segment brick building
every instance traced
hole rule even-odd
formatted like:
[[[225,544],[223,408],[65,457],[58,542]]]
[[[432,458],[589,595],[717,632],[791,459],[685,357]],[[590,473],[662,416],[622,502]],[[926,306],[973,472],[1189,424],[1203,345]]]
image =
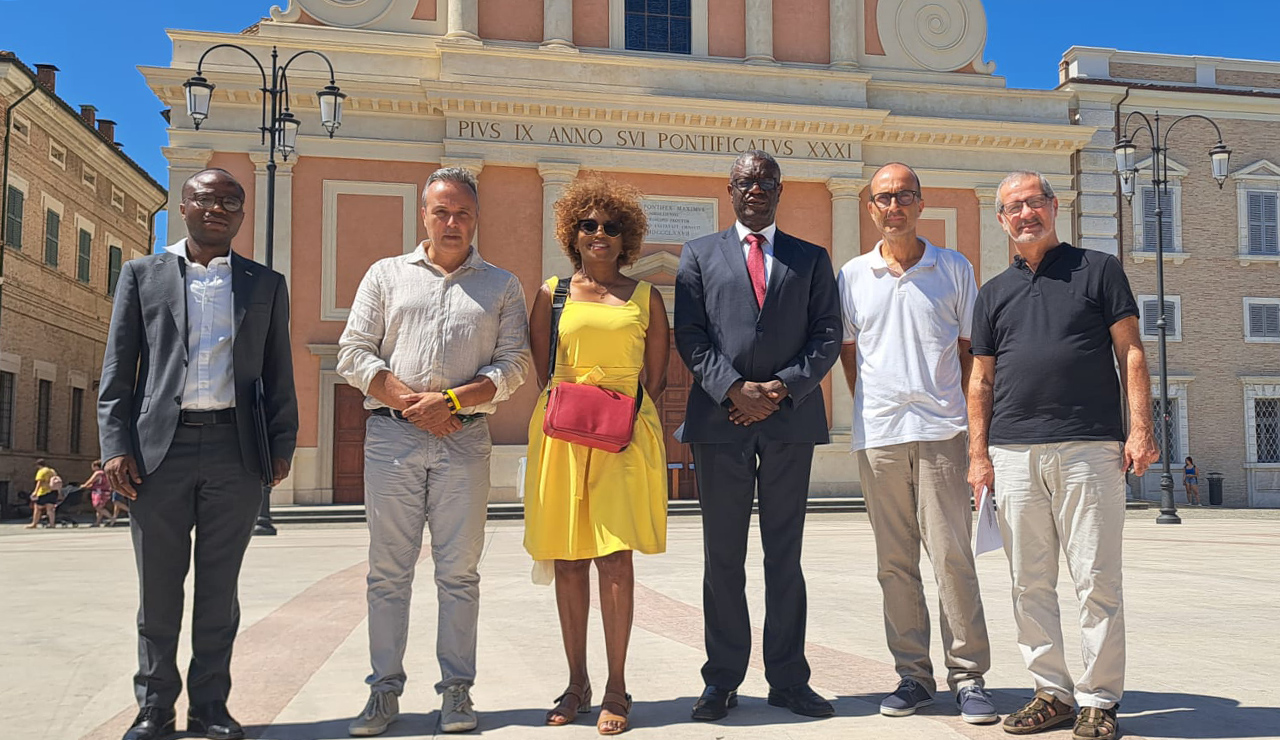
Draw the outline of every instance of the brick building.
[[[96,416],[97,385],[107,332],[113,289],[123,261],[150,252],[154,214],[166,204],[167,192],[114,144],[114,122],[96,118],[95,108],[85,105],[77,111],[56,94],[56,67],[40,64],[34,71],[9,52],[0,52],[0,132],[8,132],[7,157],[0,151],[0,199],[3,203],[3,282],[0,297],[0,498],[8,509],[22,491],[31,491],[35,457],[44,457],[68,482],[85,480],[98,451]]]
[[[1280,63],[1144,53],[1077,47],[1066,52],[1061,72],[1062,88],[1074,92],[1081,124],[1099,126],[1094,142],[1078,157],[1079,231],[1086,235],[1099,226],[1118,234],[1114,250],[1122,259],[1139,302],[1155,398],[1158,394],[1155,192],[1151,184],[1149,135],[1128,130],[1138,148],[1139,175],[1132,204],[1118,196],[1113,153],[1116,129],[1132,111],[1161,115],[1162,130],[1187,113],[1209,116],[1221,127],[1224,142],[1232,149],[1229,176],[1221,190],[1211,176],[1209,151],[1218,138],[1210,123],[1192,119],[1176,126],[1168,138],[1170,193],[1163,205],[1168,359],[1175,494],[1183,502],[1182,459],[1192,456],[1202,472],[1222,472],[1226,505],[1280,507],[1280,244],[1277,239],[1277,199],[1280,194]],[[1157,465],[1139,485],[1142,498],[1158,499],[1160,471]]]

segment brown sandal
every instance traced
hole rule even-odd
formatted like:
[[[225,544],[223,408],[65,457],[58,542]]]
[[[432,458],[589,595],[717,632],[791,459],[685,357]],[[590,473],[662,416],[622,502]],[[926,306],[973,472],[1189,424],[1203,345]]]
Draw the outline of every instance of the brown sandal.
[[[597,728],[600,735],[617,735],[629,730],[628,716],[632,706],[632,698],[630,694],[620,694],[613,692],[607,692],[602,700],[601,705],[601,711],[597,721]],[[617,726],[613,728],[605,727],[609,722]]]
[[[1074,717],[1074,708],[1046,692],[1037,692],[1032,701],[1019,710],[1007,716],[1003,723],[1004,731],[1011,734],[1030,734],[1046,730],[1071,721]]]
[[[589,685],[585,688],[571,682],[564,692],[554,700],[558,704],[546,714],[546,724],[554,726],[559,726],[571,723],[577,719],[578,715],[586,714],[591,711],[591,689]]]
[[[1118,735],[1117,705],[1109,708],[1083,707],[1076,721],[1073,732],[1073,740],[1114,740]]]

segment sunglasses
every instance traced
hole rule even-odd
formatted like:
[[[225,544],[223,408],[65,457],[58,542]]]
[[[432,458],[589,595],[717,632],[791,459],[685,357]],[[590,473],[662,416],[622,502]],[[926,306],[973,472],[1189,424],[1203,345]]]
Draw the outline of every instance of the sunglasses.
[[[581,219],[577,225],[580,232],[587,235],[593,235],[598,233],[602,229],[607,237],[618,237],[622,232],[622,224],[613,221],[602,223],[594,219]]]

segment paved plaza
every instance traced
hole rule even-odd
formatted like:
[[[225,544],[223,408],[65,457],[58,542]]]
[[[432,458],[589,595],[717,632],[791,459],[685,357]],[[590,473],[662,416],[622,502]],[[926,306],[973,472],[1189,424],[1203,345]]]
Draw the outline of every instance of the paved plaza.
[[[835,699],[837,718],[811,721],[767,705],[758,643],[764,613],[758,540],[754,534],[747,582],[758,642],[739,708],[722,724],[694,724],[687,717],[701,686],[701,532],[697,517],[672,518],[666,555],[637,558],[636,618],[629,663],[629,689],[635,698],[632,738],[748,738],[1005,738],[998,725],[978,727],[961,722],[939,673],[939,703],[912,718],[879,717],[878,700],[897,683],[884,639],[871,531],[864,514],[810,514],[804,556],[809,589],[809,652],[815,690]],[[1129,512],[1126,532],[1125,579],[1128,631],[1128,685],[1120,713],[1127,738],[1280,738],[1280,512],[1189,510],[1181,526],[1156,526],[1155,511]],[[135,652],[136,579],[127,529],[28,530],[6,523],[0,529],[6,638],[0,645],[0,739],[119,740],[135,711],[130,690]],[[296,525],[252,542],[241,579],[242,627],[236,650],[231,708],[253,737],[277,740],[346,738],[346,723],[365,703],[368,666],[364,592],[366,531],[363,525]],[[542,726],[542,717],[567,680],[552,589],[531,584],[520,521],[491,521],[483,564],[478,683],[473,694],[481,716],[479,734],[500,739],[597,737],[592,720],[561,728]],[[430,688],[439,675],[434,656],[435,602],[429,554],[423,554],[414,609],[401,718],[387,737],[436,737],[439,701]],[[998,551],[979,558],[979,571],[994,655],[987,682],[1004,714],[1030,698],[1029,680],[1015,643],[1006,559]],[[1075,629],[1076,602],[1064,567],[1061,586],[1069,656],[1079,663]],[[597,699],[604,688],[604,654],[598,611],[593,611],[590,649]],[[1070,739],[1070,725],[1043,737]],[[935,620],[934,663],[942,667]]]

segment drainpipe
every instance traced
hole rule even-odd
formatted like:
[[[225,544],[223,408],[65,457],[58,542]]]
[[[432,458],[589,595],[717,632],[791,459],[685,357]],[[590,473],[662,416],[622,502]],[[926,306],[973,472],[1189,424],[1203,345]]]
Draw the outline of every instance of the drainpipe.
[[[154,252],[155,248],[155,218],[159,212],[165,209],[167,205],[167,199],[159,204],[155,210],[151,211],[148,221],[148,235],[147,250],[146,254],[150,254]]]
[[[6,124],[3,142],[3,171],[0,175],[0,319],[2,319],[2,298],[4,278],[4,256],[6,249],[6,241],[9,173],[10,161],[10,145],[12,130],[12,111],[38,88],[38,84],[34,82],[31,88],[6,107],[5,112]]]

